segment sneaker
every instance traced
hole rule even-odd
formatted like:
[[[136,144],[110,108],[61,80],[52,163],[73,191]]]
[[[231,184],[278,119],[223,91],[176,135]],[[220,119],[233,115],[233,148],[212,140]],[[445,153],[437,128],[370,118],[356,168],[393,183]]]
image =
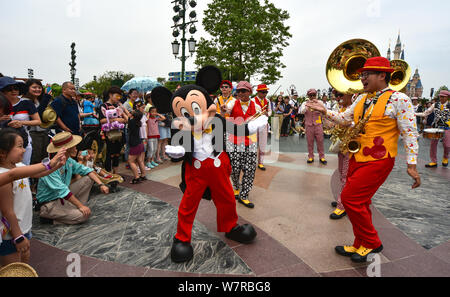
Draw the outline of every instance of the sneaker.
[[[427,168],[437,168],[438,167],[437,163],[432,163],[434,162],[427,164],[424,166]]]
[[[383,250],[383,246],[381,244],[379,248],[373,249],[366,248],[362,246],[352,255],[351,256],[351,260],[354,262],[358,263],[362,263],[367,261],[367,257],[371,254],[375,253],[379,253]]]
[[[263,164],[259,164],[258,167],[260,170],[265,171],[266,171],[266,169]]]
[[[309,164],[310,164],[314,162],[314,159],[310,158],[307,160],[308,165]]]
[[[159,164],[153,161],[151,163],[154,167],[158,167],[159,165]]]
[[[145,171],[150,171],[152,168],[146,166],[145,169]]]
[[[444,158],[442,162],[442,166],[447,167],[448,167],[449,161],[448,163],[448,159]]]
[[[347,215],[346,214],[345,210],[341,210],[337,208],[336,209],[330,216],[330,219],[337,220],[343,218],[343,217]]]
[[[335,250],[339,255],[344,256],[350,256],[350,257],[356,253],[358,249],[352,246],[337,246],[336,245]]]
[[[146,167],[152,169],[156,167],[150,162],[147,162],[149,163],[146,163]]]
[[[249,208],[254,208],[254,204],[252,203],[247,199],[240,198],[239,197],[238,202]]]
[[[322,165],[327,165],[327,161],[323,158],[321,158],[320,161],[320,163],[324,164]]]

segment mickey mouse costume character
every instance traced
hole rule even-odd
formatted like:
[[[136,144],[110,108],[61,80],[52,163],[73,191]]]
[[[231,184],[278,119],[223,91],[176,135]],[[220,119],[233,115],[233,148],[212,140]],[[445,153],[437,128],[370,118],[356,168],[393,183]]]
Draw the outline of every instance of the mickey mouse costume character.
[[[238,218],[233,188],[230,181],[231,168],[229,155],[225,151],[225,136],[227,132],[235,135],[244,132],[246,136],[255,133],[258,128],[267,124],[267,117],[261,117],[254,121],[240,127],[226,120],[220,115],[216,115],[216,106],[209,95],[218,89],[222,80],[220,70],[212,66],[207,66],[198,72],[196,85],[189,85],[181,87],[173,94],[167,89],[163,87],[157,87],[152,92],[152,101],[159,111],[163,113],[172,112],[174,116],[173,127],[180,130],[172,139],[172,146],[166,146],[166,152],[171,158],[183,160],[181,189],[184,193],[178,212],[178,221],[177,230],[171,250],[171,258],[173,262],[180,263],[190,261],[193,256],[193,249],[191,243],[192,228],[197,210],[202,197],[210,196],[217,208],[217,220],[218,232],[225,232],[227,238],[245,244],[251,243],[257,235],[253,227],[247,224],[241,226],[237,224]]]

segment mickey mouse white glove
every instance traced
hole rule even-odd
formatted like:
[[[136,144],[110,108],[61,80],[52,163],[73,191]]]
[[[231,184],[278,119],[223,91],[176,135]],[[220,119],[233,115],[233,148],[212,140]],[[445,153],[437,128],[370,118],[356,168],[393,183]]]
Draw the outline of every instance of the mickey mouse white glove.
[[[165,151],[168,156],[174,159],[178,159],[184,157],[185,155],[185,150],[183,146],[172,146],[168,145],[166,146],[165,147]]]
[[[265,127],[268,123],[268,117],[264,115],[262,116],[261,116],[255,120],[248,123],[248,129],[250,134],[255,134],[258,130],[260,128]]]

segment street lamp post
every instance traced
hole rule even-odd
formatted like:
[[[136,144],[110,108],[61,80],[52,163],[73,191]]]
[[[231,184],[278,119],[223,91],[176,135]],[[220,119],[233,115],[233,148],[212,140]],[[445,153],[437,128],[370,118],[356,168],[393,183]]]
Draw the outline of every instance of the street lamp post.
[[[186,22],[187,11],[188,7],[187,4],[188,0],[175,0],[170,3],[174,4],[174,11],[176,14],[173,18],[174,23],[173,30],[173,37],[175,37],[175,41],[172,44],[172,50],[175,58],[180,59],[182,63],[181,78],[181,83],[184,83],[185,79],[185,63],[188,57],[186,55],[186,42],[188,42],[188,49],[192,56],[195,51],[196,44],[196,40],[192,37],[188,40],[186,38],[186,31],[188,26],[190,26],[189,31],[190,34],[195,34],[197,30],[194,24],[198,22],[196,19],[196,12],[193,10],[189,13],[189,20],[190,21]],[[190,0],[188,4],[192,10],[197,4],[195,0]],[[181,30],[182,34],[181,41],[181,45],[176,38],[180,35],[180,31]],[[181,46],[181,58],[176,57],[180,54],[180,44]]]
[[[75,48],[76,44],[73,42],[71,45],[71,63],[69,63],[69,66],[71,66],[70,75],[71,73],[71,80],[74,85],[75,83],[76,67],[75,69],[76,64],[75,59],[76,61],[76,53]]]

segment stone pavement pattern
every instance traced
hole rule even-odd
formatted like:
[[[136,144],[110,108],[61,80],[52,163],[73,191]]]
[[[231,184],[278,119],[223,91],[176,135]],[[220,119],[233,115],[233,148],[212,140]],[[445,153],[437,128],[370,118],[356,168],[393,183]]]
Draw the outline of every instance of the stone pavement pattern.
[[[171,241],[176,229],[176,211],[182,195],[178,187],[180,180],[180,164],[166,163],[147,174],[151,181],[138,185],[129,186],[127,177],[122,191],[112,195],[97,195],[89,202],[94,214],[86,224],[78,226],[41,226],[36,218],[33,232],[31,264],[41,276],[66,276],[67,254],[74,252],[82,255],[82,276],[310,276],[366,276],[367,264],[354,264],[347,258],[339,256],[334,252],[334,246],[353,242],[352,228],[347,218],[334,222],[328,218],[332,210],[330,203],[336,193],[337,186],[336,177],[337,159],[335,155],[328,156],[328,167],[317,163],[306,165],[306,156],[302,147],[306,141],[296,137],[291,137],[281,142],[281,150],[290,152],[276,156],[275,163],[268,164],[266,172],[258,171],[250,198],[257,206],[252,210],[238,204],[239,223],[251,223],[256,227],[258,234],[257,240],[251,245],[241,245],[225,238],[223,234],[216,232],[216,211],[212,202],[202,201],[196,218],[193,240],[196,255],[192,262],[178,265],[172,264],[169,257]],[[419,192],[409,191],[411,181],[406,178],[402,160],[400,155],[393,173],[374,199],[374,222],[385,248],[381,255],[381,276],[450,276],[450,244],[448,230],[448,196],[442,195],[448,191],[445,187],[450,179],[442,168],[437,171],[422,173],[425,184],[433,184],[432,188],[422,187]],[[432,198],[439,203],[427,203],[427,196]],[[399,190],[403,194],[396,197],[393,193]],[[435,189],[444,186],[444,192]],[[123,169],[123,174],[130,174]]]

